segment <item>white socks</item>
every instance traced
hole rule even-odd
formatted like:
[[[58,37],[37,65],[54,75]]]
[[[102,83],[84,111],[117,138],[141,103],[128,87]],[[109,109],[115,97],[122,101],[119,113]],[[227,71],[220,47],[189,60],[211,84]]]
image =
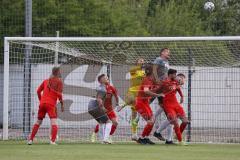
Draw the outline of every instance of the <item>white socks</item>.
[[[109,138],[112,126],[112,124],[113,123],[109,122],[105,124],[105,129],[104,134],[103,141],[107,141]]]
[[[166,121],[165,119],[156,131],[157,133],[161,133],[163,130],[167,129],[167,139],[168,141],[172,141],[173,131],[173,125],[171,125],[169,121],[166,119]]]
[[[99,139],[102,139],[100,140],[104,139],[105,131],[105,123],[102,123],[104,124],[99,123],[99,130],[98,135],[99,133]]]
[[[160,120],[161,122],[160,118],[161,120],[161,114],[163,111],[163,109],[159,107],[158,108],[156,111],[154,115],[155,119],[155,125],[154,123],[155,129],[158,129],[160,125]]]
[[[173,133],[173,127],[174,127],[171,123],[169,126],[168,124],[167,131],[167,141],[172,141]]]
[[[167,119],[163,121],[159,127],[156,132],[159,133],[160,133],[167,128],[170,124],[170,123]]]

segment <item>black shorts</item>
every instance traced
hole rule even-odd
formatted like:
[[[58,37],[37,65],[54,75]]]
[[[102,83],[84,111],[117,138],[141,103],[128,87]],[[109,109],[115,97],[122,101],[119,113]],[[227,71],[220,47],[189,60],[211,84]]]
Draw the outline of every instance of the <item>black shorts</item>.
[[[102,108],[99,107],[97,101],[95,100],[90,100],[89,104],[88,105],[88,113],[99,123],[106,123],[109,119],[107,115]]]

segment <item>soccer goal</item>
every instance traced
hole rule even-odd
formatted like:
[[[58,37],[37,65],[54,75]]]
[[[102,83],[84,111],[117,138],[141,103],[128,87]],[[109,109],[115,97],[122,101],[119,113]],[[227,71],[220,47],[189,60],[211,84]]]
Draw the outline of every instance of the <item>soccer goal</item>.
[[[239,143],[240,131],[240,42],[240,36],[232,36],[228,37],[83,37],[79,38],[67,37],[56,38],[50,37],[5,37],[4,50],[4,69],[3,140],[12,139],[16,140],[25,139],[31,130],[31,127],[37,118],[38,101],[36,90],[39,84],[45,79],[49,77],[52,67],[57,65],[61,67],[64,86],[64,92],[65,112],[58,112],[59,136],[61,140],[74,142],[83,141],[89,141],[90,136],[94,129],[96,123],[87,112],[87,106],[89,101],[94,97],[96,93],[95,89],[98,85],[97,76],[102,73],[107,74],[110,78],[110,82],[117,88],[122,104],[129,86],[129,68],[135,64],[138,58],[142,58],[148,63],[153,62],[155,58],[159,56],[161,48],[169,48],[171,52],[170,60],[170,67],[176,69],[187,76],[187,83],[183,86],[183,90],[185,97],[183,106],[191,123],[186,130],[185,136],[188,141],[195,142]],[[130,107],[125,107],[118,115],[119,125],[115,134],[113,137],[114,141],[129,141],[131,133],[130,124],[131,111]],[[40,139],[49,139],[49,123],[48,118],[46,118],[37,136]],[[154,112],[158,107],[157,102],[153,102],[151,106]],[[139,134],[145,122],[140,120],[139,125]],[[163,115],[157,120],[161,122],[166,117]]]

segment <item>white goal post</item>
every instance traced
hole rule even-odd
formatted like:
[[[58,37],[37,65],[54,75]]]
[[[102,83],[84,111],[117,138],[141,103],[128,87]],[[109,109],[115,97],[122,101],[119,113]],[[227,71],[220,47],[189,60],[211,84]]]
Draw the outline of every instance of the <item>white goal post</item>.
[[[34,92],[39,82],[45,78],[48,73],[48,68],[55,65],[57,60],[62,60],[59,65],[64,64],[70,66],[80,63],[84,58],[85,64],[96,66],[95,62],[101,65],[111,65],[112,75],[115,71],[120,73],[119,66],[129,66],[134,65],[135,61],[138,57],[144,58],[149,63],[153,61],[158,55],[161,48],[168,47],[173,52],[171,56],[170,65],[186,74],[190,76],[191,85],[186,84],[184,90],[186,97],[184,106],[187,113],[189,110],[193,116],[191,125],[193,138],[192,142],[206,142],[210,141],[217,142],[239,142],[236,137],[240,136],[239,128],[237,126],[240,122],[239,116],[240,112],[235,107],[240,104],[238,99],[240,96],[239,88],[240,78],[239,62],[240,58],[240,36],[205,36],[201,37],[4,37],[4,80],[3,111],[3,140],[14,139],[18,139],[25,136],[19,128],[26,126],[18,124],[11,123],[19,120],[13,116],[23,115],[24,122],[20,122],[32,126],[35,117],[24,117],[25,111],[30,115],[36,114],[33,110],[32,106],[36,106]],[[84,138],[88,137],[86,130],[82,135],[80,128],[89,124],[93,127],[93,123],[78,122],[73,119],[65,123],[63,119],[60,125],[72,128],[75,133],[74,138],[80,135]],[[88,69],[81,70],[76,67],[72,74],[66,78],[66,85],[72,85],[76,83],[78,78],[75,74],[81,75]],[[119,115],[126,121],[124,125],[120,126],[121,130],[117,134],[116,141],[122,141],[127,139],[126,129],[127,121],[125,116]],[[19,96],[24,99],[22,105],[27,105],[24,103],[30,103],[30,107],[27,111],[18,108],[14,108],[18,101],[17,96]],[[234,111],[229,112],[223,109],[215,111],[206,109],[209,105],[214,106],[228,107]],[[111,75],[111,82],[116,81],[123,95],[128,89],[118,81]],[[88,100],[84,96],[78,95],[71,98],[79,100],[78,105]],[[12,96],[16,88],[21,90],[21,87],[25,87],[22,96],[22,92],[13,97]],[[127,60],[123,61],[121,56],[116,58],[116,61],[112,61],[112,57],[119,54],[125,56]],[[19,80],[15,70],[20,67],[22,79]],[[62,135],[67,139],[72,139],[66,135],[72,135],[70,130],[66,131],[61,131],[67,133]],[[19,84],[15,88],[14,83],[18,80],[28,84]],[[108,72],[106,67],[98,70],[96,70],[104,73]],[[223,130],[228,125],[232,132]],[[216,93],[217,96],[209,99],[208,97]],[[214,119],[210,119],[214,113],[217,115]],[[130,110],[126,110],[126,115],[129,116]],[[98,83],[91,82],[92,87]],[[74,130],[76,125],[79,127],[77,131]],[[190,98],[188,95],[190,90],[192,92]],[[222,134],[228,138],[221,138]],[[27,92],[30,97],[25,97]],[[220,118],[225,113],[226,117]],[[13,135],[9,134],[10,128]],[[227,94],[221,94],[217,92],[223,92]],[[54,55],[60,56],[55,59]],[[27,79],[29,83],[23,81]],[[29,126],[25,130],[29,131]],[[30,56],[33,53],[35,57]],[[93,66],[92,70],[96,71]],[[81,60],[77,59],[81,56]],[[203,136],[207,136],[204,140]],[[212,126],[213,122],[216,125]],[[55,54],[57,52],[62,54]],[[122,95],[122,101],[124,100]]]

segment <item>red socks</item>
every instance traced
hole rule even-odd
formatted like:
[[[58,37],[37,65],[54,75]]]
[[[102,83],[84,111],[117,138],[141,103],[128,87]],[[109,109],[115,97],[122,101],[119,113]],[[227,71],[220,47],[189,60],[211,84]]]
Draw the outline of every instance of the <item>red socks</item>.
[[[185,129],[187,125],[187,123],[181,123],[180,128],[181,133],[183,133],[183,132]]]
[[[36,124],[33,126],[32,132],[30,136],[30,139],[28,140],[33,140],[37,132],[38,132],[39,126],[40,125]]]
[[[178,140],[180,143],[182,140],[182,135],[178,124],[176,125],[174,125],[174,129]]]
[[[52,125],[51,136],[52,136],[51,139],[52,142],[55,142],[57,135],[58,130],[58,126],[56,125]],[[38,130],[40,126],[37,124],[36,123],[33,127],[32,132],[30,136],[29,140],[33,140],[38,131]]]
[[[117,127],[116,125],[112,125],[112,126],[111,130],[110,135],[113,135]]]
[[[94,130],[95,133],[98,133],[99,129],[99,124],[97,124]]]
[[[142,137],[144,137],[149,136],[152,130],[153,126],[153,124],[146,124],[144,129],[142,133]]]
[[[52,125],[51,137],[52,135],[51,140],[53,142],[55,142],[57,135],[58,130],[58,126],[56,125]]]

